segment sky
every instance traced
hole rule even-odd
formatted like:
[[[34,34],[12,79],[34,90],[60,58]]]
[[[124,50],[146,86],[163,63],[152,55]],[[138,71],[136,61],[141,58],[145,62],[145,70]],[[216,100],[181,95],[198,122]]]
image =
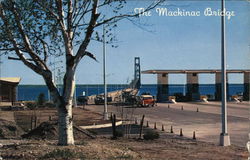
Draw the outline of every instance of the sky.
[[[107,44],[107,83],[114,84],[128,83],[133,79],[134,63],[134,57],[140,57],[141,63],[141,70],[158,69],[164,69],[168,70],[175,69],[220,69],[221,65],[220,63],[221,59],[220,16],[205,16],[203,11],[210,7],[214,11],[220,10],[220,1],[186,1],[169,1],[163,6],[157,8],[166,8],[170,11],[175,11],[179,8],[180,10],[201,12],[199,16],[160,16],[155,9],[151,11],[151,16],[142,16],[137,21],[147,25],[142,25],[144,29],[137,26],[126,20],[119,22],[117,28],[113,30],[118,40],[118,48],[113,48]],[[250,43],[250,29],[249,31],[250,22],[249,17],[250,13],[250,3],[246,1],[226,1],[226,10],[235,15],[226,20],[227,69],[250,69]],[[95,54],[99,62],[96,62],[87,57],[82,60],[78,66],[76,74],[77,84],[99,84],[103,83],[103,62],[102,43],[92,42],[88,47],[89,51]],[[21,84],[44,84],[43,79],[21,63],[16,61],[10,61],[5,57],[1,57],[1,77],[22,77]],[[185,74],[169,75],[169,84],[183,84],[187,82]],[[149,1],[128,1],[126,10],[132,11],[136,8],[144,7]],[[214,83],[214,74],[199,74],[199,82],[205,84]],[[157,84],[156,75],[146,75],[142,74],[142,84]],[[229,74],[229,83],[243,83],[243,74]]]

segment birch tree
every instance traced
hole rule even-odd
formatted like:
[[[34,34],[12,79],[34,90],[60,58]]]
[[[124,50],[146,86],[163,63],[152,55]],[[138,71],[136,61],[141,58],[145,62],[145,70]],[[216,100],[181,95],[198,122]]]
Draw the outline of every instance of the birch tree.
[[[14,59],[19,60],[25,65],[43,78],[47,86],[53,101],[58,110],[59,138],[58,145],[74,145],[73,128],[72,109],[75,81],[75,73],[78,65],[86,56],[96,60],[95,53],[91,53],[86,49],[92,41],[102,41],[102,37],[97,28],[105,24],[110,38],[110,43],[114,39],[111,32],[113,27],[117,27],[117,22],[123,19],[131,21],[139,17],[139,13],[134,13],[123,8],[129,3],[123,0],[40,0],[5,0],[0,3],[0,49],[1,53],[15,55]],[[65,73],[63,81],[63,93],[59,92],[53,80],[52,70],[48,64],[48,57],[59,55],[64,56],[65,60]],[[146,12],[154,8],[164,0],[150,1],[142,12]],[[109,14],[103,13],[103,8],[109,11]]]

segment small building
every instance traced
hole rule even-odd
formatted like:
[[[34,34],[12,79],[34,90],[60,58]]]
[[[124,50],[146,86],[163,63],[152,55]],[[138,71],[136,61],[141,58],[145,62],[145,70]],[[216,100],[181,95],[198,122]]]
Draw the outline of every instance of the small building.
[[[0,102],[12,102],[12,103],[17,101],[17,87],[21,79],[20,77],[9,77],[7,78],[0,78]]]

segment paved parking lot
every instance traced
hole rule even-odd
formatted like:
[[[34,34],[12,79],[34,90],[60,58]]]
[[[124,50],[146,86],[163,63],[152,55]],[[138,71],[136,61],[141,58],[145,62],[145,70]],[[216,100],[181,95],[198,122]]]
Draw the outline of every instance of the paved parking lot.
[[[108,112],[116,113],[120,118],[121,115],[129,117],[134,116],[139,120],[144,113],[145,117],[145,122],[148,120],[150,127],[154,127],[154,123],[157,123],[157,128],[161,129],[163,123],[165,130],[169,132],[172,124],[175,134],[179,134],[180,128],[182,128],[184,136],[188,137],[192,137],[194,131],[196,132],[196,136],[199,140],[217,143],[219,142],[219,136],[221,131],[221,127],[220,102],[199,103],[201,102],[191,102],[189,103],[176,103],[178,104],[159,103],[156,107],[146,108],[133,108],[126,106],[123,107],[119,106],[108,106]],[[250,124],[249,118],[250,116],[249,103],[245,102],[240,103],[228,102],[228,131],[231,138],[231,143],[237,145],[244,146],[248,140],[248,133],[250,133]],[[85,107],[87,109],[101,113],[103,112],[103,105],[89,105]]]

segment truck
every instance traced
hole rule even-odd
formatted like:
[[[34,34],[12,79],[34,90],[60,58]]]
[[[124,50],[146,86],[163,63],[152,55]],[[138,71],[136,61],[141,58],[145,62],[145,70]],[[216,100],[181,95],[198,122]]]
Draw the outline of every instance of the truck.
[[[139,96],[137,103],[137,106],[146,107],[151,107],[149,106],[154,107],[156,105],[156,101],[154,97],[155,96],[153,96],[149,94],[141,94],[143,95]]]

